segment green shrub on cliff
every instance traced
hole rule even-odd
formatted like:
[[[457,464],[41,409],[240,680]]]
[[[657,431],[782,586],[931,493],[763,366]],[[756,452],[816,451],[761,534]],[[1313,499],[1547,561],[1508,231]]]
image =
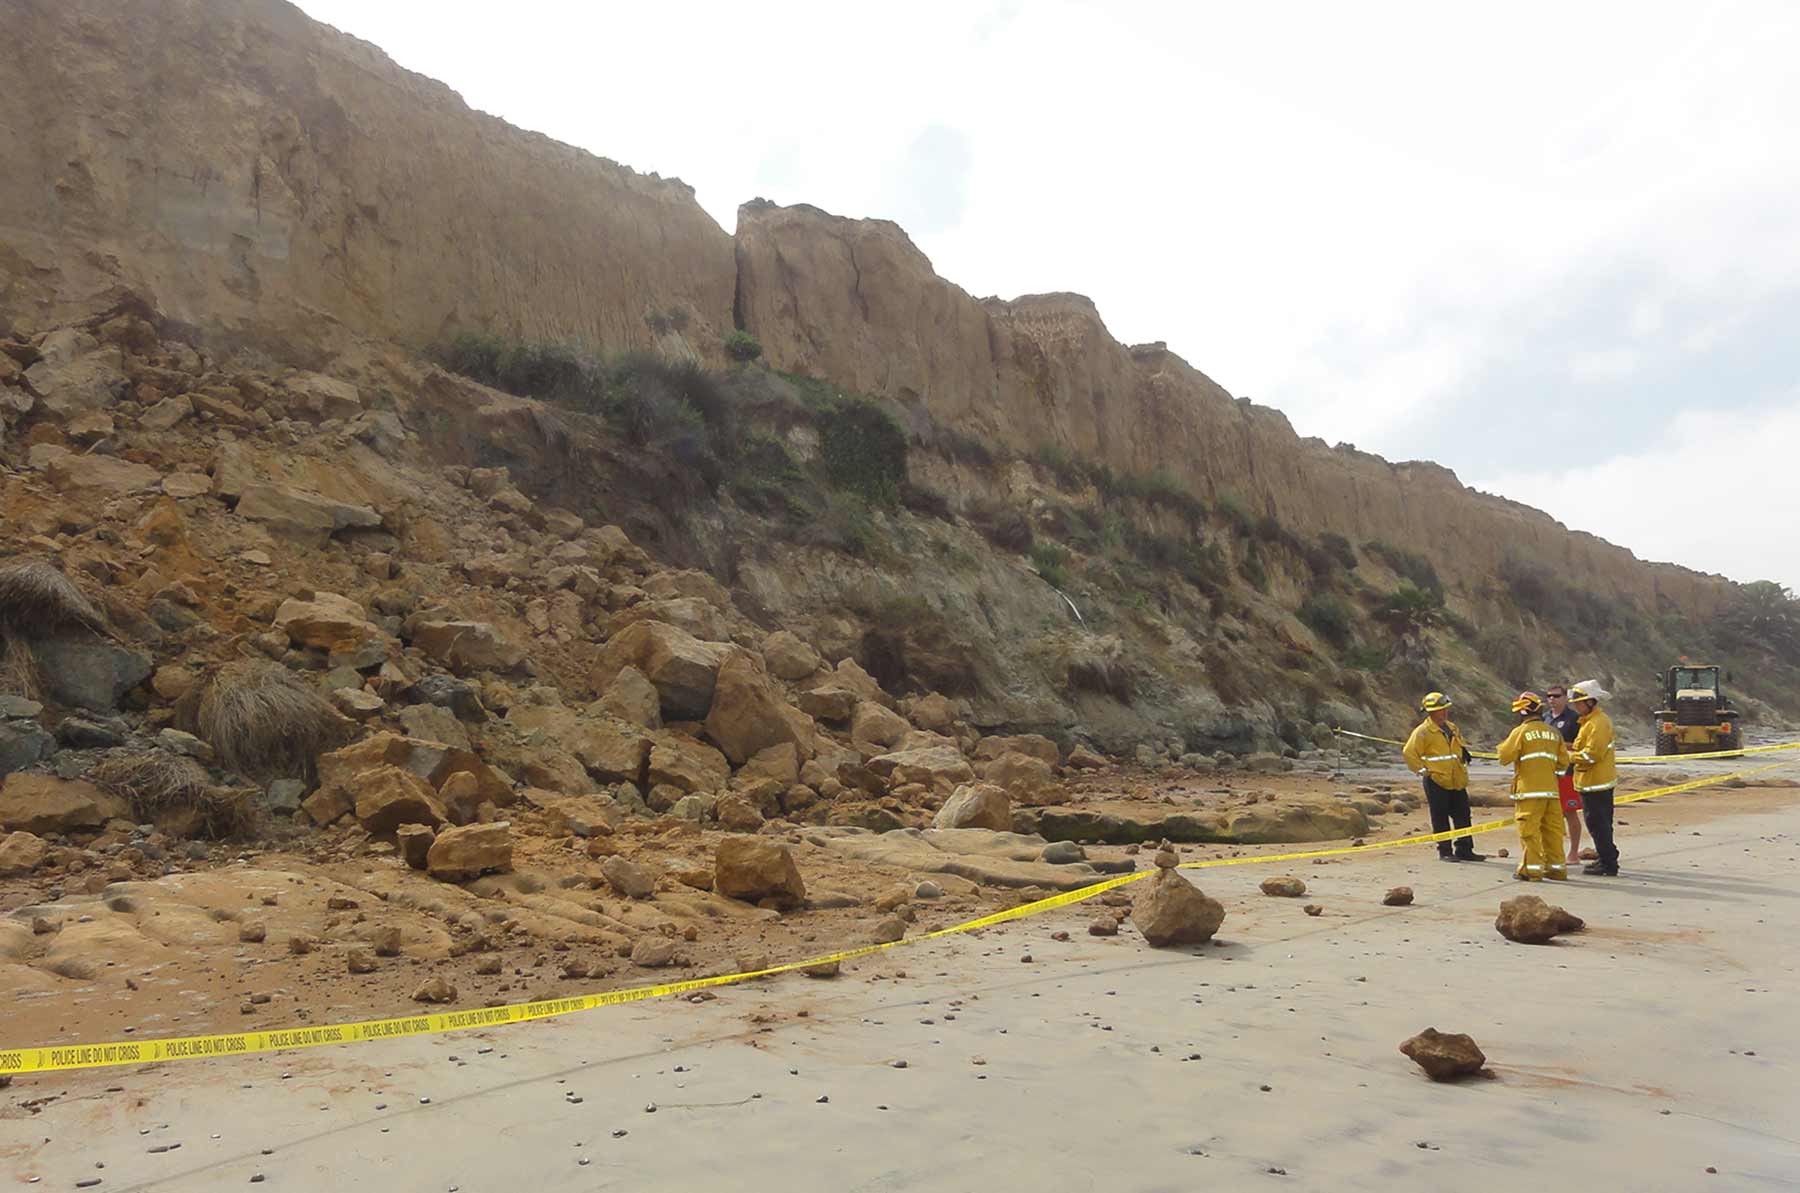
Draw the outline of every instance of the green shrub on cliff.
[[[817,417],[823,466],[828,481],[834,486],[857,494],[875,506],[897,506],[907,474],[908,437],[898,421],[874,400],[860,395],[840,395],[823,408]]]
[[[742,329],[733,331],[724,337],[723,346],[728,358],[740,363],[747,363],[760,357],[763,352],[762,346],[755,336]]]

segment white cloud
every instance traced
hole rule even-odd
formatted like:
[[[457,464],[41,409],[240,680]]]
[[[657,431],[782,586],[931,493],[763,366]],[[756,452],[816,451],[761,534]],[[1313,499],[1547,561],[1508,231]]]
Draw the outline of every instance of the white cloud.
[[[1568,370],[1571,377],[1578,382],[1614,381],[1628,377],[1639,368],[1641,361],[1639,352],[1631,348],[1606,348],[1577,353],[1570,361]]]

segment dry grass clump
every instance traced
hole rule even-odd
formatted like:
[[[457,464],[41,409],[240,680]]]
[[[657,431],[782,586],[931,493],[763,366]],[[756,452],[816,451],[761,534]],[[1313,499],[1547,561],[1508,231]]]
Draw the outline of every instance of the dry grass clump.
[[[111,756],[97,763],[88,776],[94,783],[125,798],[137,822],[154,822],[175,813],[190,811],[195,815],[200,835],[216,839],[252,835],[259,819],[254,790],[214,787],[206,770],[193,760],[161,750],[152,750],[141,753]]]
[[[258,659],[243,659],[221,665],[183,699],[177,713],[193,731],[212,746],[221,761],[230,768],[258,778],[316,778],[316,757],[348,741],[353,726],[332,708],[323,695],[277,662]]]
[[[0,634],[9,640],[54,637],[85,631],[104,635],[110,632],[103,614],[72,580],[53,564],[42,559],[23,559],[0,565]]]
[[[63,572],[47,560],[27,558],[0,564],[0,692],[33,698],[41,696],[41,677],[30,647],[31,641],[82,633],[111,634],[104,617],[92,600]]]

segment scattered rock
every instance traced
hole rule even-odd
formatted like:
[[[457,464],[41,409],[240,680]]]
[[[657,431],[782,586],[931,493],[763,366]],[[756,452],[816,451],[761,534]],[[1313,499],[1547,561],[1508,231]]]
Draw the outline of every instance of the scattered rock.
[[[457,988],[443,975],[436,975],[428,979],[415,990],[411,996],[414,1001],[439,1004],[453,1002],[458,996]]]
[[[1321,915],[1323,910],[1322,906],[1317,904],[1308,904],[1303,907],[1304,913],[1310,917],[1317,917]]]
[[[46,693],[55,703],[100,712],[110,712],[116,709],[124,696],[150,677],[153,668],[150,655],[99,639],[50,638],[36,641],[31,646]]]
[[[940,829],[981,828],[1010,833],[1012,827],[1011,804],[1006,792],[1001,787],[987,783],[959,786],[934,817],[933,826]]]
[[[1480,1072],[1486,1064],[1486,1057],[1470,1036],[1463,1034],[1446,1034],[1430,1027],[1400,1044],[1399,1051],[1418,1064],[1432,1081],[1449,1081]]]
[[[903,939],[905,935],[905,922],[899,917],[892,914],[879,921],[871,937],[874,943],[887,943],[896,942]]]
[[[128,817],[128,809],[123,801],[85,781],[60,779],[50,775],[13,773],[0,782],[0,829],[26,832],[41,836],[83,829],[99,828],[111,819]]]
[[[1101,769],[1109,765],[1109,761],[1103,756],[1084,745],[1078,745],[1070,753],[1066,763],[1071,769],[1086,770]]]
[[[778,678],[789,681],[803,680],[815,674],[823,664],[819,654],[791,631],[781,630],[770,634],[762,643],[762,653],[770,672]]]
[[[380,515],[368,507],[330,499],[315,493],[287,486],[253,482],[244,486],[236,507],[238,516],[263,523],[272,533],[315,546],[322,546],[334,533],[355,528],[378,528],[381,524]]]
[[[486,622],[430,620],[413,624],[411,642],[443,665],[460,674],[478,671],[508,672],[518,667],[526,658],[523,649],[505,639],[497,628]]]
[[[1414,893],[1411,887],[1404,886],[1388,889],[1383,898],[1383,904],[1389,906],[1406,906],[1411,905],[1414,899]]]
[[[1105,937],[1117,936],[1119,931],[1119,921],[1111,915],[1103,914],[1091,920],[1088,926],[1088,934],[1092,936]]]
[[[509,824],[505,821],[448,828],[439,833],[427,852],[427,869],[433,878],[453,882],[467,881],[487,872],[506,872],[511,870],[513,849]]]
[[[601,695],[596,707],[597,711],[639,728],[653,730],[662,728],[661,697],[654,685],[636,667],[626,666],[620,670],[612,682]]]
[[[447,814],[436,790],[423,778],[398,766],[386,765],[366,770],[352,780],[355,816],[370,834],[394,833],[402,824],[419,824],[435,827],[446,823]]]
[[[1212,938],[1225,917],[1225,909],[1220,902],[1205,895],[1182,876],[1178,870],[1162,869],[1143,886],[1149,888],[1132,899],[1131,918],[1146,942],[1154,947],[1204,943]]]
[[[346,955],[346,964],[348,972],[352,974],[366,974],[374,972],[377,968],[377,961],[364,950],[353,948]]]
[[[1273,877],[1262,881],[1260,888],[1264,895],[1279,897],[1301,897],[1307,892],[1304,881],[1290,877]]]
[[[316,591],[308,600],[288,599],[278,607],[273,622],[273,629],[286,635],[294,645],[341,653],[354,652],[369,642],[382,640],[382,630],[370,621],[364,606],[337,593]]]
[[[714,889],[719,895],[754,903],[765,902],[781,911],[800,907],[806,901],[805,885],[789,849],[784,845],[762,839],[739,837],[726,839],[720,843],[714,860]]]
[[[643,867],[624,858],[615,856],[608,858],[602,866],[602,874],[613,890],[622,896],[634,899],[647,899],[653,894],[655,885],[653,876]]]
[[[659,968],[668,966],[674,962],[677,950],[674,941],[667,937],[653,936],[646,936],[639,939],[632,947],[630,958],[633,964],[647,968]]]
[[[238,936],[239,942],[250,943],[261,943],[266,940],[267,932],[266,926],[263,922],[254,920],[240,923]]]
[[[1585,926],[1584,921],[1559,907],[1547,904],[1543,899],[1533,895],[1522,895],[1503,901],[1494,925],[1501,935],[1515,942],[1537,944],[1546,943],[1559,934],[1582,931]]]
[[[48,853],[48,844],[32,832],[20,831],[9,833],[0,838],[0,878],[24,876],[31,873],[44,862]]]

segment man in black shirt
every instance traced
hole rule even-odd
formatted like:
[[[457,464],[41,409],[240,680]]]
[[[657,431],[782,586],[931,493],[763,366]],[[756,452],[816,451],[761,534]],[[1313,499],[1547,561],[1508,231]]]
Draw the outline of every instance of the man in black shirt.
[[[1567,863],[1572,866],[1579,862],[1582,816],[1582,799],[1574,787],[1573,767],[1559,774],[1559,794],[1567,828],[1568,846]],[[1566,742],[1573,743],[1579,731],[1580,716],[1568,703],[1566,686],[1561,684],[1549,685],[1546,695],[1548,703],[1542,715],[1546,722],[1558,728]]]

